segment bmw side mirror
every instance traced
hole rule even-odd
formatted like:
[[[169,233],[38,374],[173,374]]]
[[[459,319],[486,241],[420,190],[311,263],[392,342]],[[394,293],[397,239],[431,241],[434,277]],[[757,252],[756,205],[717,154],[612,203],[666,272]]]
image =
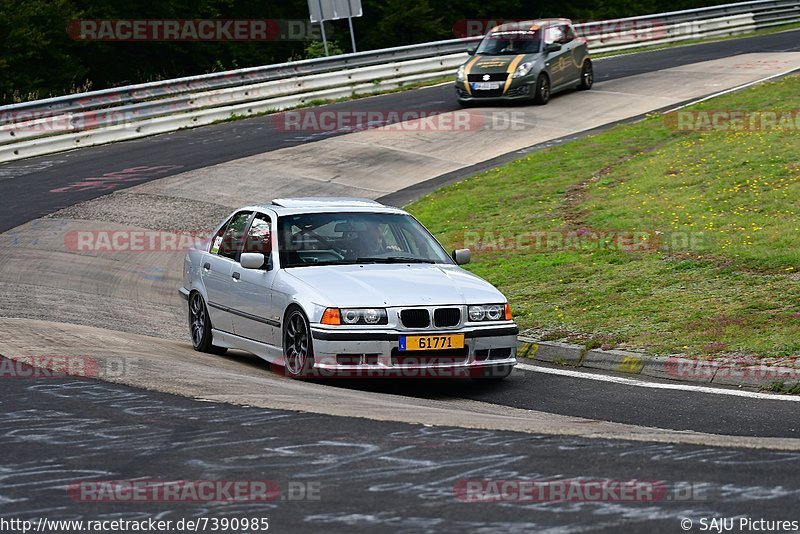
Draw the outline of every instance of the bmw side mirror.
[[[471,56],[475,54],[477,49],[477,46],[474,45],[467,48],[466,52]]]
[[[550,43],[545,45],[545,51],[549,53],[552,52],[556,52],[561,50],[562,49],[562,45],[558,43]]]
[[[452,258],[457,265],[464,265],[470,262],[471,255],[469,249],[456,249],[451,254]]]
[[[265,255],[261,253],[242,253],[240,259],[240,263],[243,268],[248,269],[259,269],[265,264],[266,260]]]

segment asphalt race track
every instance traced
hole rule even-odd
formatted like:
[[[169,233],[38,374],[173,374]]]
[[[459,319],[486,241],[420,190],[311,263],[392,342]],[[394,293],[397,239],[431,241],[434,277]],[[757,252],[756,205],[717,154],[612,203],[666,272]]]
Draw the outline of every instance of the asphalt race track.
[[[4,387],[0,433],[7,454],[0,466],[0,518],[103,519],[120,518],[177,520],[196,517],[269,518],[270,531],[367,531],[424,532],[457,531],[482,532],[677,532],[682,519],[735,517],[791,519],[800,491],[796,474],[800,452],[789,452],[656,444],[390,423],[206,403],[90,380],[56,379],[35,383],[19,379]],[[280,488],[282,500],[237,504],[101,502],[74,500],[64,488],[75,481],[157,479],[162,480],[271,480]],[[464,481],[519,480],[546,481],[573,479],[617,481],[661,481],[667,491],[653,500],[598,502],[471,502],[458,489]],[[313,497],[295,492],[296,500],[290,500],[290,481],[314,490]]]
[[[234,351],[224,358],[197,354],[172,330],[159,337],[158,324],[180,324],[181,314],[156,307],[161,294],[174,298],[175,276],[141,279],[141,270],[154,268],[146,257],[119,279],[103,274],[116,264],[105,259],[81,257],[71,274],[69,293],[44,286],[23,305],[26,309],[51,293],[54,298],[33,315],[11,313],[14,303],[0,302],[0,354],[64,353],[93,354],[104,364],[134,353],[125,377],[112,379],[24,378],[2,380],[0,442],[5,453],[0,465],[0,519],[70,519],[234,517],[269,517],[270,530],[283,531],[356,530],[414,532],[464,531],[487,532],[681,531],[681,519],[690,518],[698,531],[701,519],[741,517],[796,521],[800,482],[800,444],[796,401],[642,387],[520,370],[500,384],[478,384],[468,381],[404,380],[389,382],[335,380],[301,383],[285,380],[261,361]],[[236,161],[286,149],[303,151],[337,138],[342,143],[356,134],[344,131],[302,134],[277,130],[266,116],[0,165],[0,231],[7,232],[65,208],[78,211],[34,228],[68,225],[92,211],[80,204],[89,200],[124,203],[133,196],[124,189],[151,186],[154,196],[181,191],[188,202],[214,196],[192,185],[229,172]],[[67,486],[77,481],[142,480],[271,480],[280,488],[282,498],[266,503],[85,502],[68,495]],[[741,55],[800,52],[800,30],[604,59],[596,63],[596,89],[645,86],[649,75],[702,62],[725,61]],[[467,481],[503,480],[658,481],[667,491],[653,499],[632,499],[466,502],[458,490]],[[450,84],[325,106],[329,110],[457,110]],[[25,268],[40,269],[46,252],[12,248],[1,238],[5,286],[32,284]],[[100,311],[99,318],[81,319],[82,310],[99,306],[77,289],[104,286],[97,298],[112,296],[127,304],[136,300],[117,291],[121,285],[134,283],[136,297],[153,308]],[[374,198],[406,199],[436,187],[442,180],[432,179],[370,192]],[[319,497],[290,499],[290,485],[319,488]],[[566,102],[582,94],[555,96],[545,112],[563,114]],[[110,176],[107,189],[73,187],[93,177]],[[476,163],[459,168],[444,167],[449,180],[474,172]],[[173,270],[178,259],[158,260],[159,270]],[[313,195],[319,185],[302,183],[295,190]],[[516,149],[486,159],[511,159],[521,152]],[[75,317],[45,313],[76,308]],[[53,284],[63,283],[53,266]],[[33,244],[40,249],[49,246],[45,239]],[[115,323],[112,313],[126,315]]]

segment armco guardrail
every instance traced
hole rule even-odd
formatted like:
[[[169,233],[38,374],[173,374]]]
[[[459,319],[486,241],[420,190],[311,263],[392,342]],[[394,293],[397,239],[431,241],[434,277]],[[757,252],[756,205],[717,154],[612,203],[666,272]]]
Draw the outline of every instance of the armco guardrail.
[[[473,37],[349,54],[148,83],[28,102],[0,107],[0,162],[145,136],[208,124],[236,116],[244,116],[305,105],[319,99],[334,99],[400,87],[412,83],[426,82],[452,74],[457,66],[465,60],[467,47],[477,42],[480,37]],[[593,53],[623,51],[704,37],[735,35],[778,25],[800,22],[800,0],[758,0],[689,10],[578,24],[575,29],[586,39]]]

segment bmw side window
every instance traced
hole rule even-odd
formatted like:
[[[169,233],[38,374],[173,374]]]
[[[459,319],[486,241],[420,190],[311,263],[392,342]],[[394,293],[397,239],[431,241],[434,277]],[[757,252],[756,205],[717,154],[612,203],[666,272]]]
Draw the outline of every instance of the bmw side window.
[[[247,233],[244,245],[243,253],[261,253],[265,255],[266,259],[265,265],[269,264],[271,260],[272,243],[271,226],[270,218],[266,214],[257,213],[254,218]]]
[[[212,246],[212,252],[215,247],[218,247],[218,255],[235,260],[241,247],[247,226],[247,223],[252,213],[250,212],[239,212],[233,217],[222,235],[217,238],[215,236],[215,241]]]
[[[216,234],[212,239],[209,251],[212,254],[219,254],[219,246],[222,241],[222,237],[224,234],[232,219],[232,216],[222,225]]]

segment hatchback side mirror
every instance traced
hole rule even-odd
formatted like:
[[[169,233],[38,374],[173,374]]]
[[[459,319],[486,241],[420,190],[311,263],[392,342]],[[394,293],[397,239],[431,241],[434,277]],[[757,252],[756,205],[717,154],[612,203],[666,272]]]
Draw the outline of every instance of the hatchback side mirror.
[[[474,55],[476,53],[477,47],[478,46],[474,45],[467,48],[466,51],[470,56]]]
[[[471,255],[469,249],[456,249],[451,254],[452,258],[457,265],[464,265],[470,262]]]
[[[264,254],[260,253],[242,253],[240,259],[240,263],[243,268],[248,269],[260,269],[266,263],[266,258]]]
[[[562,45],[558,43],[549,43],[545,45],[545,51],[549,53],[550,52],[556,52],[561,50],[562,49]]]

